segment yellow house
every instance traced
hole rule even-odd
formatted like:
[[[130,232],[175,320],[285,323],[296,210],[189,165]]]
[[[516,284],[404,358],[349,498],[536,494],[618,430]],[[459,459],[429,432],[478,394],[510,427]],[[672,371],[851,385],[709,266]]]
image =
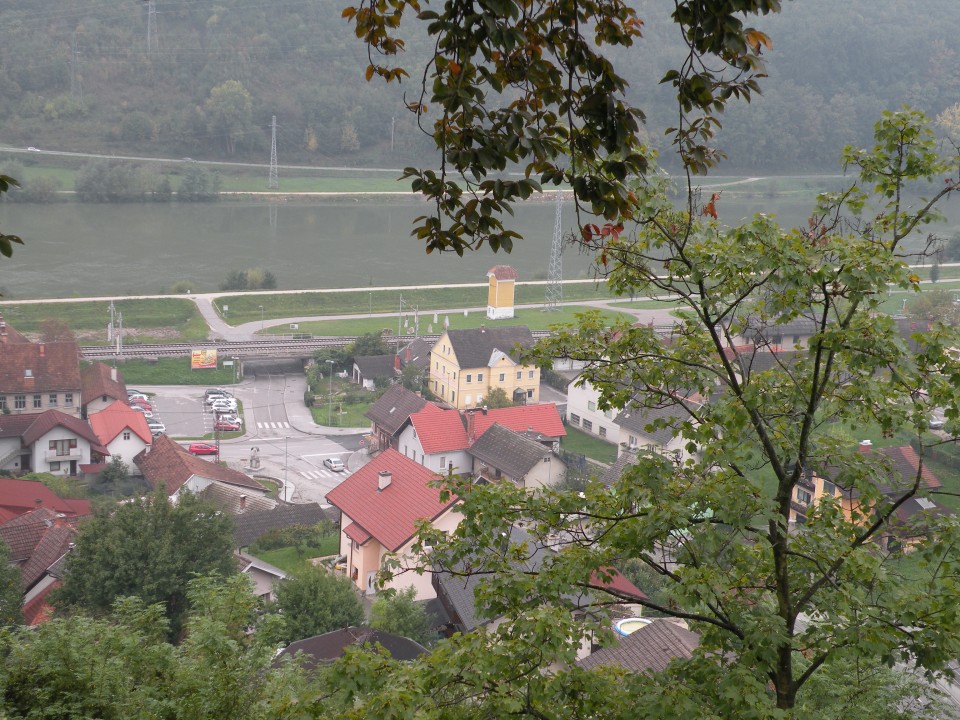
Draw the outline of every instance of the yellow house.
[[[509,399],[517,403],[535,404],[539,402],[540,371],[537,366],[520,364],[516,346],[529,347],[534,341],[532,334],[525,325],[499,328],[480,328],[464,330],[447,330],[433,347],[430,354],[430,390],[443,401],[459,409],[483,406],[484,399],[494,388],[502,388]]]
[[[489,283],[487,315],[488,319],[508,319],[514,317],[515,297],[515,283],[518,276],[516,271],[513,267],[506,265],[497,265],[490,269],[487,274]]]

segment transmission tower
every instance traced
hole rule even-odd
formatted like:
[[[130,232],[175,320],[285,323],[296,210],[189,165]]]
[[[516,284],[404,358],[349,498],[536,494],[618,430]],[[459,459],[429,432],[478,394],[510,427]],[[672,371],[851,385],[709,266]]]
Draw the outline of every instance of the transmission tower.
[[[156,12],[154,0],[147,0],[147,49],[148,53],[152,51],[156,45],[157,50],[159,45],[155,24],[156,22]]]
[[[556,199],[556,211],[554,231],[549,262],[548,281],[545,292],[544,311],[559,311],[562,300],[562,239],[561,224],[562,194],[558,189]]]
[[[275,114],[272,118],[271,154],[270,163],[269,176],[267,189],[279,189],[277,162],[276,135],[276,118]]]

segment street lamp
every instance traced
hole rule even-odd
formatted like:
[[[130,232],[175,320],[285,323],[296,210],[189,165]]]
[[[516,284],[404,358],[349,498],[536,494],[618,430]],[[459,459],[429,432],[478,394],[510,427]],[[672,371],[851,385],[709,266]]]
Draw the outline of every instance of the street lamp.
[[[329,366],[329,380],[328,403],[328,426],[332,426],[332,387],[333,369],[334,361],[329,359],[325,361]]]
[[[262,305],[258,305],[259,309],[261,313],[261,333],[263,332],[264,328],[264,306]]]

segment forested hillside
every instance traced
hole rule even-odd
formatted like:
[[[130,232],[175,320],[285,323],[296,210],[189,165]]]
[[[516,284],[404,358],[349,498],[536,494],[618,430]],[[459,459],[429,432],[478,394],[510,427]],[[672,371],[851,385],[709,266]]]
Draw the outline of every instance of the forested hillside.
[[[418,76],[431,49],[410,29],[404,62],[412,77],[399,87],[364,81],[367,54],[340,13],[349,0],[124,0],[1,0],[0,5],[0,143],[88,152],[269,161],[271,116],[277,115],[279,160],[283,164],[349,163],[394,166],[429,156],[431,145],[418,130],[403,101],[418,98]],[[835,169],[838,149],[847,142],[866,143],[880,111],[909,103],[934,117],[960,100],[960,63],[954,50],[960,19],[954,0],[926,0],[910,3],[894,0],[787,0],[781,13],[757,23],[772,37],[773,47],[765,53],[771,78],[751,106],[731,106],[718,141],[730,159],[723,170],[778,172]],[[674,26],[665,19],[673,4],[664,0],[637,0],[645,36],[629,51],[627,76],[647,116],[651,143],[662,144],[662,130],[677,123],[671,89],[657,83],[686,50]]]

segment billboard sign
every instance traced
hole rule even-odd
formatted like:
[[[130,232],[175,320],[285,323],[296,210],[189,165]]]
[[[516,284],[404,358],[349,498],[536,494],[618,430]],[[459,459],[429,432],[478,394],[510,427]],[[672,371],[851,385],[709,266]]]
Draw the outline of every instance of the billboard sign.
[[[205,349],[193,349],[191,352],[191,369],[217,369],[217,350],[214,348],[207,348]]]

